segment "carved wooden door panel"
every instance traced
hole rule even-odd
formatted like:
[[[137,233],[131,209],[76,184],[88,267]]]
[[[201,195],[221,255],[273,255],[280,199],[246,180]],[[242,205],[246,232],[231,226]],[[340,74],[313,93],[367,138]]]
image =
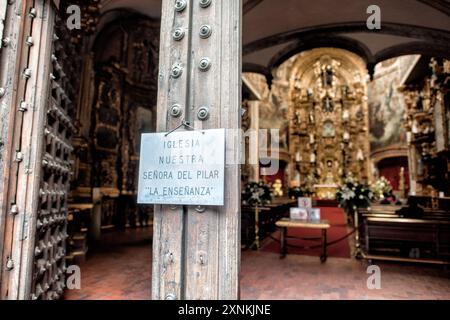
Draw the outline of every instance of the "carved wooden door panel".
[[[8,2],[7,10],[16,14],[7,14],[5,33],[9,38],[2,50],[7,61],[1,65],[6,73],[5,92],[2,103],[9,103],[8,134],[5,138],[4,167],[5,178],[0,181],[2,193],[0,200],[0,222],[4,228],[0,233],[1,266],[0,297],[6,299],[55,299],[61,295],[64,279],[64,264],[68,187],[71,169],[70,156],[72,148],[70,139],[74,128],[71,122],[77,82],[70,78],[77,76],[76,71],[79,65],[73,58],[80,56],[73,52],[74,45],[56,21],[56,10],[51,0],[35,0],[19,2]]]
[[[66,267],[65,263],[67,231],[68,197],[73,164],[72,157],[73,148],[72,143],[72,138],[76,130],[73,121],[75,115],[79,84],[80,64],[79,58],[81,55],[78,51],[80,47],[71,37],[63,22],[56,17],[53,46],[52,63],[50,77],[50,90],[47,104],[46,121],[43,130],[44,135],[41,183],[39,194],[40,201],[37,214],[33,277],[31,295],[32,299],[54,300],[61,297],[65,286],[65,277]]]

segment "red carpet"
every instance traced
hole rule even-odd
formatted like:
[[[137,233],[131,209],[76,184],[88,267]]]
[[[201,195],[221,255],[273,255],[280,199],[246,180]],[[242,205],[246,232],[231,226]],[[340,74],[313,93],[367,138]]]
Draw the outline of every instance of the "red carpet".
[[[327,233],[328,239],[328,243],[343,237],[349,232],[347,228],[346,217],[345,213],[341,208],[333,207],[320,207],[322,220],[327,220],[330,222],[331,226]],[[288,254],[294,254],[320,256],[321,248],[307,249],[303,249],[289,246],[289,244],[300,246],[313,246],[320,243],[314,241],[290,239],[288,241]],[[348,239],[346,239],[327,247],[328,257],[335,257],[350,258],[350,248]],[[288,228],[288,236],[299,237],[320,237],[321,233],[320,230],[297,228]],[[260,249],[264,251],[279,253],[280,251],[280,246],[279,242],[271,239]],[[281,238],[279,229],[272,236],[277,239]]]

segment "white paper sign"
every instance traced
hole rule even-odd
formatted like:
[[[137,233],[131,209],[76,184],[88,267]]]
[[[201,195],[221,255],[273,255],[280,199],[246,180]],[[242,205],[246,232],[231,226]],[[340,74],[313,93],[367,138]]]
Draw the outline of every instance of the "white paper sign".
[[[199,131],[178,131],[167,135],[163,133],[143,134],[141,142],[141,152],[139,172],[138,203],[143,204],[201,205],[220,206],[224,205],[224,179],[225,157],[225,128]]]
[[[303,208],[311,208],[312,206],[312,199],[310,198],[303,197],[299,197],[298,200],[298,207]]]
[[[320,208],[313,208],[309,209],[309,215],[308,215],[310,220],[316,221],[320,221],[321,219],[321,212]]]
[[[305,208],[298,208],[292,207],[294,208],[290,208],[290,219],[293,220],[307,220],[308,218],[308,210]]]

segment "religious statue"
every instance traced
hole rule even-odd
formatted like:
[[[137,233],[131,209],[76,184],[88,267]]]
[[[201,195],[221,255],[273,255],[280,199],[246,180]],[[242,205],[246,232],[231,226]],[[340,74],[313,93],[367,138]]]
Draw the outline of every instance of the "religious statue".
[[[301,123],[301,113],[298,111],[295,112],[294,120],[294,124],[296,125],[300,125]]]
[[[334,175],[332,171],[333,171],[333,162],[332,160],[328,160],[327,163],[327,172],[325,176],[324,183],[330,185],[335,184],[335,182]]]
[[[331,65],[327,65],[324,69],[326,69],[322,72],[323,82],[323,86],[326,87],[331,87],[333,84],[333,79],[334,71]]]
[[[327,95],[323,100],[322,105],[322,110],[325,112],[330,113],[334,111],[334,105],[333,101],[331,97]]]
[[[357,160],[360,161],[364,161],[364,157],[365,159],[363,152],[364,151],[360,148],[358,148],[357,153]]]
[[[309,115],[309,120],[312,125],[315,121],[314,115],[313,112],[310,112]]]
[[[335,184],[334,177],[331,171],[328,171],[326,176],[325,179],[325,184],[330,185],[331,185]]]

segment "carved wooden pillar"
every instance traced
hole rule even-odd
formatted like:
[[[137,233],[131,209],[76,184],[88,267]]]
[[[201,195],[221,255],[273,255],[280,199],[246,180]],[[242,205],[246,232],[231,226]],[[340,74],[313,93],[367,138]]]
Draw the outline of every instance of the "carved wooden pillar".
[[[157,130],[163,132],[177,127],[184,118],[197,129],[228,128],[226,139],[225,202],[224,207],[208,207],[204,208],[184,207],[156,206],[154,222],[152,291],[153,299],[237,299],[239,294],[240,240],[240,168],[239,163],[241,142],[236,130],[240,128],[241,88],[241,38],[242,4],[241,0],[183,0],[171,1],[163,1],[161,28],[160,65],[158,101],[158,121]],[[180,105],[184,114],[177,118],[170,115],[169,111],[174,104]],[[210,116],[204,121],[197,120],[200,107],[208,107]]]

